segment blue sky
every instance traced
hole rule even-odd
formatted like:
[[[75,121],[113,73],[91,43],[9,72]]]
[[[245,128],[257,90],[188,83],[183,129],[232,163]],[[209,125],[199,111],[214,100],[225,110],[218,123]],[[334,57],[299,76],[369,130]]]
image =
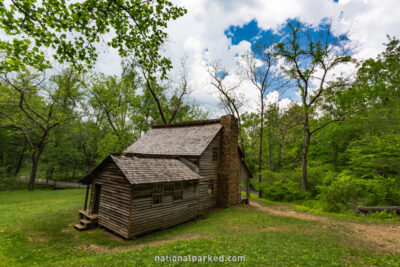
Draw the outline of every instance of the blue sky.
[[[279,27],[290,19],[297,18],[309,24],[318,25],[325,18],[331,18],[335,27],[335,34],[350,31],[350,40],[359,47],[354,56],[360,60],[377,56],[384,48],[383,44],[387,41],[386,34],[400,38],[400,23],[399,19],[400,9],[399,0],[300,0],[171,0],[176,4],[185,6],[188,11],[186,15],[168,24],[168,39],[162,52],[171,59],[179,74],[179,68],[182,56],[187,56],[189,80],[192,93],[188,100],[209,108],[213,112],[221,112],[218,96],[210,83],[210,79],[206,64],[218,59],[233,74],[237,64],[238,56],[248,51],[256,40],[266,40],[277,31]],[[109,48],[99,59],[96,69],[109,74],[117,74],[121,73],[120,60],[117,52]],[[243,82],[241,95],[248,103],[244,110],[254,110],[257,106],[257,93],[250,84]],[[233,80],[236,75],[230,75]]]
[[[267,47],[273,42],[278,42],[291,31],[289,25],[289,24],[294,25],[300,24],[305,31],[309,33],[314,40],[318,40],[320,37],[329,38],[330,44],[340,39],[350,41],[348,37],[344,34],[337,36],[334,35],[329,32],[328,25],[330,21],[328,18],[324,18],[316,25],[303,24],[299,19],[296,18],[292,19],[288,19],[277,29],[268,29],[266,30],[259,26],[257,20],[253,19],[249,22],[243,25],[232,25],[223,32],[230,41],[232,46],[239,45],[243,41],[249,42],[251,45],[251,50],[255,53],[256,57],[258,52],[255,48],[256,44]],[[299,89],[294,87],[289,90],[285,90],[285,94],[280,94],[279,98],[281,99],[286,97],[294,100],[296,97],[296,91]],[[302,63],[302,67],[306,68],[310,61],[306,60]]]

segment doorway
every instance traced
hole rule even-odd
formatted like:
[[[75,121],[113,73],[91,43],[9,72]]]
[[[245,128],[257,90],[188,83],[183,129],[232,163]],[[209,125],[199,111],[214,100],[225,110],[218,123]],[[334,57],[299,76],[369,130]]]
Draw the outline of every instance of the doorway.
[[[102,185],[100,184],[96,184],[94,185],[93,198],[93,209],[92,213],[94,214],[98,214],[99,206],[100,202],[101,188]]]

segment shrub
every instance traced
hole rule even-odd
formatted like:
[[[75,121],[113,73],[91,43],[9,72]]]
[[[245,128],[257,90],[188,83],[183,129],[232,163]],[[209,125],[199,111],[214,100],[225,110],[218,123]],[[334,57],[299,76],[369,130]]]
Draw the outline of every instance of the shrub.
[[[400,205],[400,188],[398,179],[391,177],[376,176],[370,179],[361,178],[357,177],[349,171],[344,171],[337,175],[332,173],[325,178],[323,185],[319,186],[320,193],[319,198],[331,205],[332,210],[342,210],[345,206],[349,209],[361,205],[373,206],[382,205]]]
[[[312,161],[309,163],[308,172],[308,191],[314,196],[318,195],[320,193],[318,185],[322,185],[323,181],[326,176],[331,174],[334,170],[334,168],[332,164],[324,164],[318,161]],[[301,179],[301,169],[298,170],[299,175],[298,179]]]
[[[25,180],[15,177],[0,177],[0,191],[10,191],[22,189],[26,189],[28,185],[28,182]]]
[[[295,182],[291,180],[276,180],[278,181],[270,182],[266,181],[260,184],[262,192],[263,197],[275,201],[290,201],[299,200],[307,198],[308,194],[301,189],[301,184]]]

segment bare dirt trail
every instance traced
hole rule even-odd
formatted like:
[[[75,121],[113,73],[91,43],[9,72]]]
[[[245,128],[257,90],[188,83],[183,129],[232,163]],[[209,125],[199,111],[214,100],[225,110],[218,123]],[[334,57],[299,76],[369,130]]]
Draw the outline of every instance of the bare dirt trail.
[[[396,225],[372,224],[366,224],[342,221],[331,217],[303,213],[294,211],[288,206],[276,206],[278,207],[265,206],[255,201],[251,201],[250,206],[272,215],[295,218],[303,220],[316,221],[321,222],[327,225],[340,225],[351,231],[344,234],[349,234],[363,241],[368,243],[368,245],[377,249],[396,253],[400,253],[400,226]]]

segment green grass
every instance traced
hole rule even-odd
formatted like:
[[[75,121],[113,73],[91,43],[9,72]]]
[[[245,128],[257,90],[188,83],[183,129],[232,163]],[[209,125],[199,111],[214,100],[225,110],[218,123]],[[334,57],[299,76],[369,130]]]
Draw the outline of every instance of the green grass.
[[[251,198],[268,205],[284,205],[290,207],[294,210],[301,212],[327,216],[348,221],[351,221],[368,224],[378,223],[385,224],[391,224],[400,225],[400,216],[379,216],[382,215],[378,213],[362,214],[356,213],[354,210],[340,213],[334,212],[328,212],[318,208],[318,200],[311,200],[295,202],[283,202],[273,201],[266,199],[260,198],[255,194],[251,194]],[[307,206],[304,202],[313,202],[313,206],[317,206],[316,208],[310,207],[311,206],[307,203]]]
[[[157,232],[134,241],[117,240],[104,230],[97,229],[81,232],[73,230],[73,224],[77,222],[77,211],[81,208],[84,197],[84,190],[76,189],[72,190],[37,190],[33,192],[22,191],[10,192],[0,192],[0,266],[157,266],[161,264],[154,261],[155,255],[242,255],[246,256],[246,262],[236,265],[251,266],[393,266],[400,266],[400,256],[386,252],[377,252],[370,246],[353,237],[343,234],[346,230],[339,227],[333,229],[325,228],[323,223],[284,217],[272,216],[248,206],[242,206],[216,210],[200,220],[186,223],[161,232]],[[170,240],[185,235],[197,236],[197,238],[166,243],[159,243],[135,249],[110,252],[112,248],[121,248],[138,244],[146,244],[158,240]],[[90,246],[100,248],[103,253],[87,248]],[[192,266],[194,263],[182,262],[174,264]],[[210,266],[208,262],[199,265]],[[233,263],[224,263],[229,266]],[[224,265],[219,263],[214,266]]]

